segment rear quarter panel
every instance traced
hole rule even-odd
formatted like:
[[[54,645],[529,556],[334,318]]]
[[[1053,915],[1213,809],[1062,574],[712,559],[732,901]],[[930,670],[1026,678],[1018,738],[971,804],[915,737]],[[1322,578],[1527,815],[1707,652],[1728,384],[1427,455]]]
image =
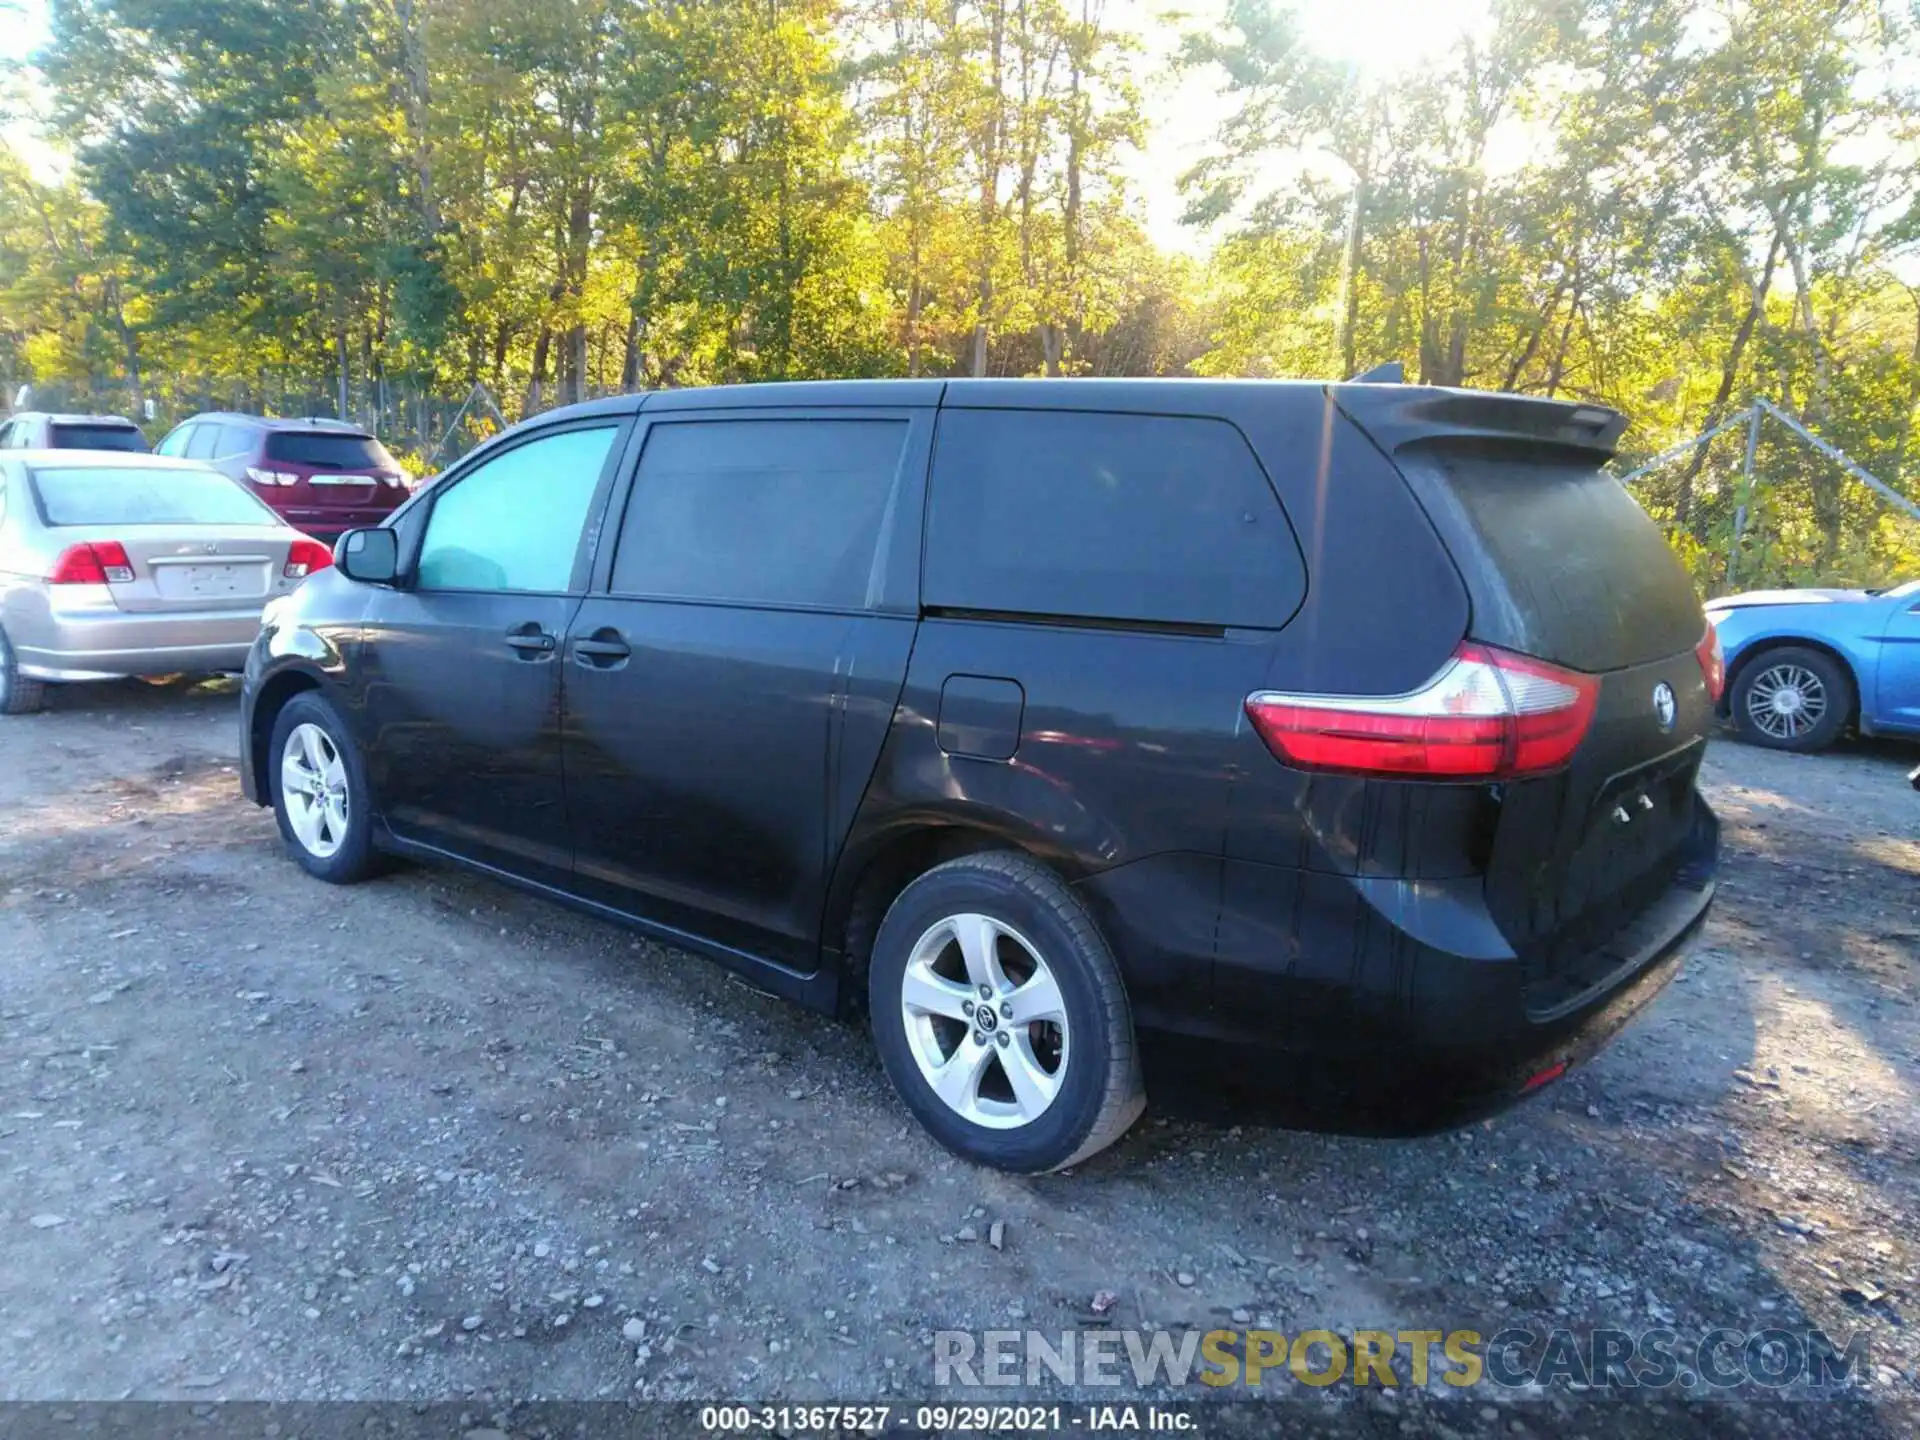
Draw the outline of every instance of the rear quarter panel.
[[[49,622],[44,579],[53,558],[49,537],[34,518],[32,497],[26,493],[26,480],[19,467],[0,465],[6,484],[6,514],[0,518],[0,628],[4,628],[14,644],[32,647],[44,644]]]
[[[930,618],[921,622],[898,709],[849,841],[841,871],[857,875],[865,859],[905,832],[927,826],[960,825],[1037,855],[1075,886],[1114,945],[1140,1023],[1148,1028],[1205,998],[1230,785],[1241,755],[1239,698],[1257,686],[1269,663],[1267,641],[1160,635],[980,619]],[[965,727],[942,726],[943,692],[954,677],[994,679],[1023,698],[1004,714],[1012,755],[953,753],[968,744]]]

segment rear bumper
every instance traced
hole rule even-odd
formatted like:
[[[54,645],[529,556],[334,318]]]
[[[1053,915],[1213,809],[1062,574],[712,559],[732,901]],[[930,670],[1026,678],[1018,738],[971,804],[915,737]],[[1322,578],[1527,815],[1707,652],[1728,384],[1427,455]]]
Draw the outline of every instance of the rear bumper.
[[[286,522],[310,537],[330,544],[350,529],[376,527],[383,524],[407,494],[402,490],[399,501],[383,507],[320,507],[306,506],[275,508]]]
[[[1215,998],[1202,1046],[1197,1033],[1160,1040],[1177,1085],[1194,1078],[1286,1123],[1353,1133],[1408,1136],[1447,1129],[1506,1107],[1600,1050],[1670,982],[1711,907],[1718,864],[1718,822],[1698,799],[1676,878],[1654,901],[1590,952],[1546,975],[1505,943],[1465,883],[1371,882],[1229,862],[1215,965]],[[1402,891],[1399,907],[1381,903],[1390,889]]]
[[[240,671],[260,624],[261,605],[246,608],[196,613],[52,612],[16,639],[15,647],[20,673],[33,678],[54,681],[88,681],[132,676],[204,671]]]

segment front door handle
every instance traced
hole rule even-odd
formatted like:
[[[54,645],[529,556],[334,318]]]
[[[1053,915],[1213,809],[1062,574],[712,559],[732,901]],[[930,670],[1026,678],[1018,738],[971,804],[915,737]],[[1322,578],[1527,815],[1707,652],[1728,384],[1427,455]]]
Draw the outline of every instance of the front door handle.
[[[576,663],[591,668],[610,669],[619,667],[631,657],[631,648],[620,633],[610,627],[602,627],[588,636],[573,639],[572,646]]]
[[[505,634],[505,643],[529,658],[536,658],[540,655],[551,653],[556,649],[557,641],[552,634],[538,630],[536,626],[529,625]]]

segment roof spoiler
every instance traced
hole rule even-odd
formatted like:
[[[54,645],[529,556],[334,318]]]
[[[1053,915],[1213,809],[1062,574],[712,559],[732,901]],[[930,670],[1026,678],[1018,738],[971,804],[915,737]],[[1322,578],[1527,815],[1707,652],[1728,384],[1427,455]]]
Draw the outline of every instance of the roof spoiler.
[[[1610,457],[1627,425],[1626,417],[1605,406],[1486,391],[1365,383],[1329,386],[1332,401],[1389,453],[1408,443],[1438,438],[1522,439],[1579,449]]]
[[[1348,383],[1355,384],[1386,384],[1401,385],[1406,383],[1405,368],[1402,362],[1396,360],[1382,363],[1354,376]]]

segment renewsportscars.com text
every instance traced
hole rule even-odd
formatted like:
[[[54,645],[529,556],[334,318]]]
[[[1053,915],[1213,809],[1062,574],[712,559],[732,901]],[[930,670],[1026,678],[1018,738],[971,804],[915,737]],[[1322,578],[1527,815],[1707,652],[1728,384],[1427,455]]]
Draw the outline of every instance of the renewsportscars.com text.
[[[1821,1330],[1718,1328],[1691,1336],[1669,1329],[1572,1331],[1511,1327],[1489,1334],[1471,1330],[1355,1330],[1349,1337],[1321,1328],[1289,1334],[1271,1330],[1187,1330],[939,1331],[934,1336],[934,1381],[937,1386],[1199,1386],[1215,1388],[1302,1385],[1501,1387],[1561,1386],[1582,1389],[1702,1392],[1829,1390],[1871,1375],[1868,1336],[1858,1331],[1836,1344]]]

